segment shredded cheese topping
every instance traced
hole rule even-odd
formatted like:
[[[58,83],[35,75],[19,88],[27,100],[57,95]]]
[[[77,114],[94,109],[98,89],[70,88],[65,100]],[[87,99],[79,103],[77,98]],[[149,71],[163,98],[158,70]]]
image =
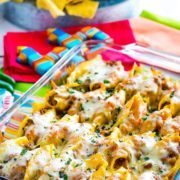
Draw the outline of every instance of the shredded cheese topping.
[[[10,179],[41,180],[55,180],[59,179],[70,180],[89,179],[94,180],[105,179],[109,180],[124,179],[154,180],[167,178],[172,179],[180,166],[180,107],[179,84],[170,80],[154,69],[148,70],[135,65],[132,70],[126,72],[120,62],[109,62],[103,61],[98,55],[98,58],[82,63],[73,70],[62,85],[51,90],[45,98],[44,103],[35,105],[31,116],[26,118],[23,122],[19,130],[20,137],[16,139],[6,141],[0,144],[0,175]]]

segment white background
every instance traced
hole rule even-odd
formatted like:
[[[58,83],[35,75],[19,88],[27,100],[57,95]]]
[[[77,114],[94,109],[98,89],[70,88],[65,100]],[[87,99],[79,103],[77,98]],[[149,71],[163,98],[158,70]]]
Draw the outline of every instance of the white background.
[[[165,17],[167,17],[178,20],[180,21],[180,0],[141,0],[141,5],[143,8],[148,10],[156,14],[161,15]]]

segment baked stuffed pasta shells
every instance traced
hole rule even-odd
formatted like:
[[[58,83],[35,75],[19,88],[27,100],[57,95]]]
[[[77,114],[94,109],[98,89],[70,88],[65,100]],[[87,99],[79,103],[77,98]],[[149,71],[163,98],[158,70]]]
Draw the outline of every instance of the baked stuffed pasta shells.
[[[65,115],[64,117],[57,122],[53,124],[48,128],[47,128],[45,133],[39,138],[38,144],[47,144],[52,143],[56,145],[57,146],[63,144],[67,142],[72,141],[72,142],[79,138],[79,134],[80,134],[84,135],[93,131],[94,127],[91,125],[87,123],[79,123],[79,116],[75,115],[73,116]]]
[[[88,92],[83,93],[73,88],[69,88],[68,86],[61,86],[61,88],[55,89],[53,90],[47,95],[46,100],[46,107],[53,108],[55,109],[58,114],[62,114],[62,112],[65,112],[70,115],[78,114],[80,117],[81,122],[90,121],[94,121],[99,125],[103,124],[113,119],[115,112],[117,109],[121,109],[124,103],[125,103],[126,95],[124,90],[115,89],[113,90],[106,89],[105,87]]]
[[[106,62],[102,60],[101,56],[97,56],[95,59],[81,63],[70,75],[67,79],[67,83],[72,86],[76,86],[87,87],[91,90],[99,88],[102,86],[104,86],[108,88],[112,88],[116,86],[116,84],[124,79],[127,75],[127,73],[125,72],[123,67],[121,63],[117,61],[108,61]]]
[[[109,180],[120,179],[124,180],[128,180],[135,179],[135,176],[134,178],[131,172],[131,170],[127,169],[126,169],[122,167],[123,168],[121,168],[116,171],[112,171],[114,172],[110,173],[109,177],[106,179]]]
[[[150,111],[157,109],[159,104],[158,103],[165,94],[167,94],[167,92],[171,92],[175,90],[176,88],[176,83],[172,83],[174,82],[169,78],[164,77],[164,75],[160,72],[153,69],[147,70],[140,66],[134,65],[133,69],[129,72],[128,78],[126,78],[123,82],[119,84],[119,88],[120,87],[126,90],[127,98],[128,99],[129,99],[138,92],[139,93],[141,94],[148,104],[149,105],[148,108]]]
[[[29,142],[27,138],[25,137],[21,137],[16,139],[6,141],[2,143],[1,142],[0,150],[0,154],[1,154],[0,158],[0,162],[2,163],[7,161],[11,159],[17,155],[20,154],[24,147],[28,146],[29,144]]]
[[[51,161],[54,155],[54,146],[50,144],[51,145],[47,145],[39,148],[31,158],[28,164],[24,178],[24,180],[36,179],[40,179],[39,178],[43,173],[43,169],[45,165]]]
[[[39,138],[46,132],[47,128],[51,126],[51,124],[52,124],[59,120],[56,116],[55,110],[51,109],[52,110],[49,110],[45,113],[41,114],[41,112],[35,112],[30,118],[29,116],[27,117],[21,122],[20,127],[18,131],[18,136],[23,136],[25,135],[28,139],[31,145],[32,146],[36,145],[38,141]]]
[[[80,116],[80,118],[81,122],[90,121],[94,122],[99,126],[108,122],[112,119],[113,119],[114,113],[119,107],[120,110],[125,102],[125,92],[122,90],[118,92],[118,91],[111,92],[103,89],[99,89],[97,90],[85,93],[83,99],[77,99],[75,102],[76,105],[75,108],[78,109],[78,113]],[[71,108],[68,112],[70,112],[74,107],[73,104]]]
[[[176,83],[176,87],[173,89],[167,92],[166,90],[166,94],[163,95],[159,103],[158,108],[159,110],[165,107],[169,108],[171,110],[172,116],[175,116],[180,115],[180,85],[179,87]]]
[[[27,138],[25,137],[21,137],[14,140],[8,140],[0,144],[0,172],[1,176],[3,176],[7,178],[15,180],[18,179],[23,179],[25,174],[27,165],[29,161],[33,155],[37,150],[38,149],[32,150],[29,147],[29,142]]]
[[[175,175],[179,168],[179,161],[180,155],[179,157],[180,149],[180,137],[178,133],[176,133],[174,134],[165,136],[163,139],[155,143],[150,153],[149,153],[144,157],[146,160],[147,161],[143,162],[143,167],[145,171],[152,171],[160,177],[158,178],[162,178],[171,179]]]
[[[83,62],[76,66],[69,66],[65,77],[61,71],[64,80],[56,80],[62,84],[58,85],[52,83],[52,89],[46,95],[42,103],[37,102],[33,102],[32,113],[22,120],[18,132],[18,138],[9,140],[5,140],[0,135],[0,175],[11,180],[109,180],[173,180],[173,179],[180,167],[180,107],[179,82],[171,79],[154,69],[146,69],[140,66],[134,65],[131,70],[125,71],[121,63],[117,61],[106,61],[99,55],[93,59]]]
[[[118,119],[114,125],[114,127],[119,126],[121,132],[125,134],[132,133],[135,131],[139,131],[139,128],[142,122],[142,117],[144,117],[147,113],[147,105],[145,101],[144,103],[142,96],[138,93],[132,97],[125,105],[124,108],[118,116]]]
[[[158,91],[158,85],[154,79],[153,72],[150,70],[146,70],[143,68],[136,65],[135,64],[133,68],[129,73],[129,74],[128,78],[125,79],[122,84],[123,88],[128,92],[129,97],[130,97],[138,92],[139,92],[144,95],[157,95]]]

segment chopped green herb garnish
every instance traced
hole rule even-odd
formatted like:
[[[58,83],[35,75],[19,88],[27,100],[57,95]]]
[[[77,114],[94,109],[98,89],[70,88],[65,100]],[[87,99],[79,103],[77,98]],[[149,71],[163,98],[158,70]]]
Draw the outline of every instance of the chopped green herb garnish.
[[[145,161],[149,160],[149,157],[144,157],[144,160],[147,160]]]
[[[154,108],[150,106],[148,109],[150,113],[154,112],[156,110]]]
[[[158,171],[162,174],[163,172],[163,170]]]
[[[98,138],[99,136],[100,138],[100,130],[97,128],[95,132],[96,132]]]
[[[157,129],[152,132],[155,132],[156,136],[159,136],[159,130]]]
[[[111,126],[112,126],[116,123],[117,119],[118,118],[116,118],[112,120],[112,122]]]
[[[48,173],[49,178],[50,177],[54,177],[52,175]]]
[[[121,111],[121,107],[120,106],[115,109],[119,112]]]
[[[111,156],[112,155],[111,152],[108,151],[107,154],[107,156]]]
[[[85,121],[89,121],[91,119],[89,118],[85,118]]]
[[[109,82],[111,81],[107,80],[102,81],[106,84],[111,83]]]
[[[63,116],[67,114],[66,113],[65,111],[61,111],[61,115]]]
[[[86,170],[90,172],[92,170],[89,168]]]
[[[62,144],[63,143],[65,144],[69,141],[63,138],[61,140]]]
[[[75,167],[81,166],[80,165],[80,164],[76,164]]]
[[[97,128],[95,132],[98,134],[100,133],[100,130],[98,129]]]
[[[59,172],[59,176],[60,178],[64,178],[64,180],[68,180],[68,178],[67,174],[66,174],[63,172]]]
[[[81,103],[80,105],[80,111],[83,111],[84,109],[83,105]]]
[[[68,175],[66,174],[64,174],[64,180],[68,180]]]
[[[95,143],[97,142],[93,139],[91,139],[92,144],[93,143]]]
[[[110,135],[111,133],[112,132],[107,132],[105,133],[104,134],[105,138],[106,137]]]
[[[130,132],[129,134],[131,137],[132,133],[132,132]]]
[[[52,120],[51,123],[55,123],[56,121],[57,120]]]
[[[82,164],[75,164],[74,167],[77,167],[81,165]]]
[[[23,148],[20,154],[20,155],[24,156],[23,155],[27,153],[28,150],[24,148],[24,150]]]
[[[107,97],[106,98],[110,97],[110,95],[111,97],[113,93],[113,89],[110,89],[106,90],[106,93]]]
[[[97,72],[94,73],[95,75],[99,73]]]
[[[173,97],[175,92],[174,91],[170,94],[170,98],[172,98]]]
[[[145,116],[141,118],[143,119],[141,120],[146,121],[147,120],[147,116]]]
[[[83,82],[84,81],[77,79],[75,82],[79,83],[77,84],[82,84]]]
[[[72,159],[70,157],[66,163],[66,165],[69,165],[71,163]]]
[[[93,154],[91,153],[86,155],[88,156],[86,157],[89,157]]]
[[[91,82],[91,78],[89,77],[87,77],[86,80],[87,81],[90,83]]]
[[[68,91],[71,95],[72,94],[76,92],[74,90],[70,88]]]

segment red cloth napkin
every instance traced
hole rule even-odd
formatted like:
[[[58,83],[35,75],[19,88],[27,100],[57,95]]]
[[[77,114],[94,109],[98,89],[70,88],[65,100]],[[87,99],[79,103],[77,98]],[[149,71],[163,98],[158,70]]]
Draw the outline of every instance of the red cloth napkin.
[[[22,65],[16,62],[16,54],[17,46],[29,46],[33,48],[42,54],[45,54],[51,50],[54,46],[48,44],[47,41],[47,36],[45,31],[41,31],[43,32],[27,32],[13,33],[9,32],[4,38],[4,72],[9,75],[17,81],[30,82],[36,82],[40,77],[32,68]],[[123,20],[125,21],[121,21],[103,24],[96,25],[92,25],[94,26],[105,32],[111,36],[114,39],[115,43],[123,45],[135,42],[135,39],[128,20]],[[71,28],[64,28],[65,31],[72,34],[76,32],[83,27],[73,27]]]
[[[137,64],[139,64],[139,62],[136,62],[136,60],[133,58],[125,54],[118,52],[110,50],[107,50],[101,53],[101,54],[103,58],[103,60],[107,61],[111,60],[112,61],[121,61],[121,62],[123,65],[125,70],[127,71],[131,69],[134,64],[135,61]]]

